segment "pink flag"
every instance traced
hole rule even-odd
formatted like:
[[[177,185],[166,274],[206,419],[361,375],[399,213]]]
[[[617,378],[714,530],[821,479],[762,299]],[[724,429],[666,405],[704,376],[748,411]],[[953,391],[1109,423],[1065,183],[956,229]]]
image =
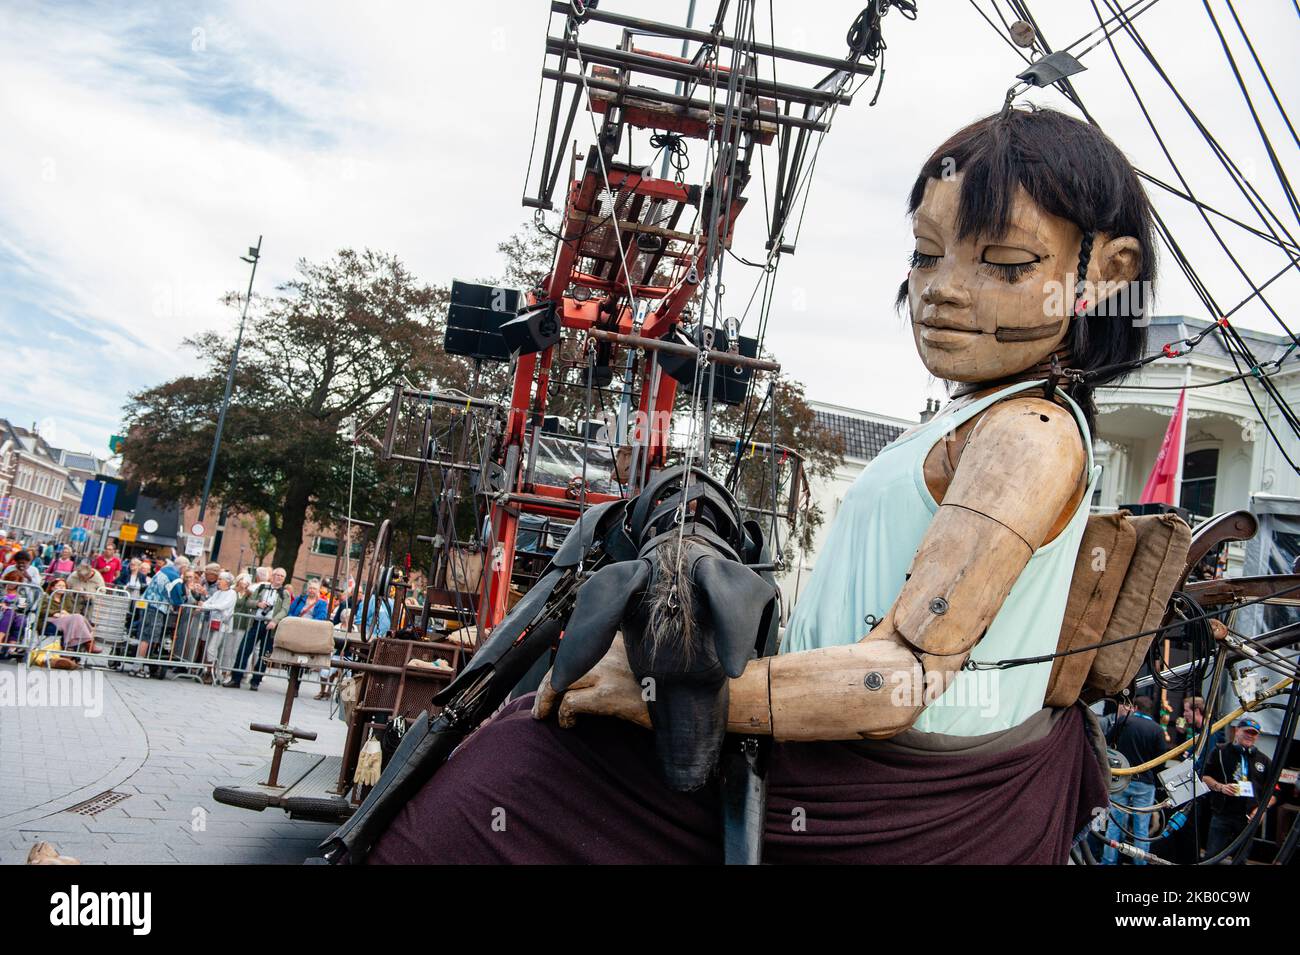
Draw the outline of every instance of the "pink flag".
[[[1177,503],[1177,482],[1182,451],[1182,422],[1185,411],[1185,391],[1183,389],[1167,429],[1153,468],[1142,491],[1139,503],[1164,503],[1172,505]]]

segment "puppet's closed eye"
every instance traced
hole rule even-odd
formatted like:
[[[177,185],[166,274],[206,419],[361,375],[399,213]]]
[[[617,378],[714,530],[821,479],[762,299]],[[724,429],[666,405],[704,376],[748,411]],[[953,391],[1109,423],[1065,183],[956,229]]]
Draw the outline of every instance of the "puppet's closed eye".
[[[1034,271],[1041,260],[1039,256],[1025,249],[1007,246],[987,246],[981,257],[981,269],[1012,284],[1019,281]]]
[[[940,255],[933,255],[924,253],[918,249],[911,251],[909,258],[909,262],[911,267],[915,269],[927,269],[935,267],[938,263],[941,257]]]
[[[911,267],[915,269],[928,269],[936,266],[944,254],[942,247],[934,241],[917,235],[915,249],[910,253],[909,260]]]

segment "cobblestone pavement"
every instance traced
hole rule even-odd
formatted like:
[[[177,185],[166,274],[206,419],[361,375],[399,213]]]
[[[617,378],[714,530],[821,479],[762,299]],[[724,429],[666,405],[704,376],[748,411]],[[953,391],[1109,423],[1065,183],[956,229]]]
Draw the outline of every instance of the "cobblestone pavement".
[[[201,685],[189,680],[145,680],[102,670],[51,672],[0,662],[0,863],[22,863],[32,843],[47,840],[84,863],[300,863],[330,830],[328,825],[291,821],[280,809],[258,813],[217,804],[211,797],[213,785],[237,780],[270,757],[270,736],[249,731],[250,722],[279,723],[285,681],[268,678],[259,693]],[[344,722],[330,718],[328,704],[311,700],[316,684],[309,684],[293,709],[293,725],[318,732],[318,740],[294,744],[297,750],[334,754],[341,751],[346,729]],[[127,797],[93,816],[67,810],[107,790]]]

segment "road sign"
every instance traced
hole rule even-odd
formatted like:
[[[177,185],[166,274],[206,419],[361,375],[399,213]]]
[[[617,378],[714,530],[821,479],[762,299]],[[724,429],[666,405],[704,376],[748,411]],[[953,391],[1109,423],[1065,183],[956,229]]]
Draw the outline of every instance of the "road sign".
[[[196,522],[190,527],[190,534],[196,537],[203,537],[205,531],[204,524]]]
[[[120,435],[115,435],[109,438],[108,447],[112,454],[116,455],[122,453],[124,446],[124,436]]]
[[[136,525],[124,523],[119,528],[117,535],[118,540],[125,543],[136,541],[138,529]]]
[[[204,542],[202,537],[190,536],[186,538],[185,549],[185,554],[190,557],[199,556],[203,553],[203,546]]]
[[[72,542],[77,543],[85,542],[90,535],[86,529],[79,527],[75,527],[71,529],[69,536]]]
[[[83,494],[79,510],[79,514],[100,517],[107,517],[112,514],[117,495],[118,486],[114,483],[95,480],[86,480],[84,487]]]

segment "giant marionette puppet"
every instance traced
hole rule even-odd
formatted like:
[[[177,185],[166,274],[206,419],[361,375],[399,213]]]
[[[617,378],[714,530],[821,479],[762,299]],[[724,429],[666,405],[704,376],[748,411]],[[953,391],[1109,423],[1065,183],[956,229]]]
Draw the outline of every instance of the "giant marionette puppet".
[[[755,655],[771,615],[772,583],[744,565],[759,563],[762,543],[721,489],[703,477],[683,479],[573,533],[615,558],[581,584],[552,668],[536,694],[512,701],[432,771],[393,765],[367,805],[332,848],[377,862],[716,862],[723,859],[719,788],[709,784],[724,729],[768,745],[763,862],[1063,863],[1073,842],[1106,802],[1106,770],[1087,711],[1075,703],[1085,674],[1065,689],[1050,657],[1058,646],[1097,475],[1091,452],[1092,386],[1142,354],[1145,324],[1133,308],[1099,308],[1153,276],[1150,208],[1131,165],[1102,131],[1057,112],[1007,109],[958,131],[926,161],[907,201],[916,240],[903,290],[917,351],[928,370],[951,384],[952,401],[933,418],[894,440],[858,477],[835,517],[817,566],[774,655]],[[553,640],[562,625],[535,612],[579,559],[560,554],[555,568],[511,615],[533,615],[526,627],[506,620],[456,683],[474,691],[491,665],[513,680],[504,647]],[[1044,662],[998,670],[980,664],[1045,656]],[[1095,605],[1103,588],[1083,580],[1086,599]],[[1166,550],[1186,552],[1186,537],[1175,533]],[[402,749],[437,748],[430,737]]]

